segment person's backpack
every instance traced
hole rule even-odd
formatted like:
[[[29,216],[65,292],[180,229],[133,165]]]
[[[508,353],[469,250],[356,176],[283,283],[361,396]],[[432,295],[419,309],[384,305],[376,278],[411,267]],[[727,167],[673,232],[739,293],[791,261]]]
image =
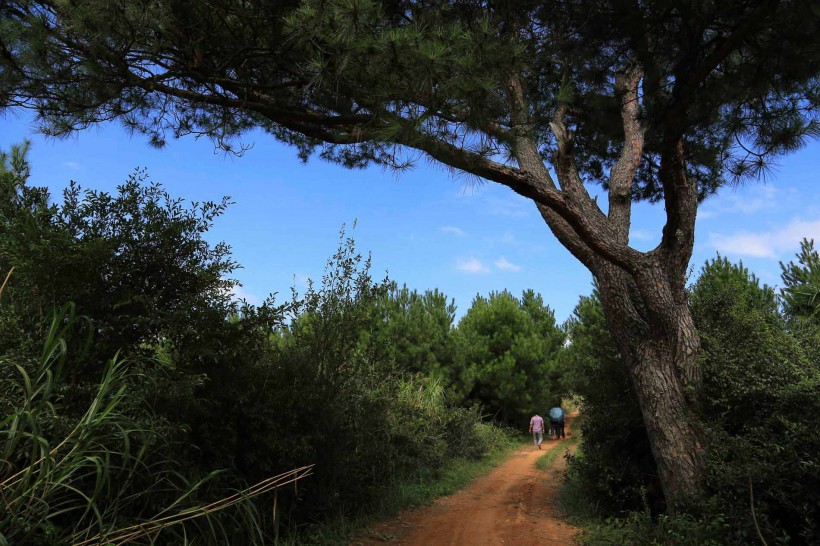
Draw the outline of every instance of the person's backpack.
[[[551,421],[563,421],[564,417],[564,411],[560,407],[556,407],[549,410],[549,416]]]

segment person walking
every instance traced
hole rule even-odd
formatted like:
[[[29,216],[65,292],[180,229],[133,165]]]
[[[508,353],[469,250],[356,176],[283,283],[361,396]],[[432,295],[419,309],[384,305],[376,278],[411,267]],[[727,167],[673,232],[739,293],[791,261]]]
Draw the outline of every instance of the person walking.
[[[536,413],[530,420],[529,430],[533,435],[533,441],[535,446],[540,450],[543,438],[544,426],[544,419]]]
[[[551,428],[554,432],[556,439],[565,437],[564,427],[565,421],[565,411],[560,407],[554,407],[549,410],[549,416]]]

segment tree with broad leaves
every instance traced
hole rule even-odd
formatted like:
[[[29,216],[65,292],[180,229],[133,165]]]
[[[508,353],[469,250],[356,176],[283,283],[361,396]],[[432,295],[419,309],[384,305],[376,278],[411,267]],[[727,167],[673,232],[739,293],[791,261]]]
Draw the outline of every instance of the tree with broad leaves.
[[[595,275],[610,329],[633,379],[666,497],[674,508],[698,491],[698,477],[703,466],[703,437],[692,409],[700,376],[694,361],[700,347],[684,290],[698,203],[726,182],[760,174],[772,158],[793,150],[818,133],[818,7],[809,0],[634,1],[624,0],[237,0],[41,1],[1,1],[0,6],[0,106],[34,108],[46,133],[59,136],[115,117],[159,146],[169,135],[206,134],[226,149],[242,152],[240,134],[256,127],[293,146],[304,159],[313,153],[352,168],[374,163],[401,168],[420,155],[477,178],[506,186],[534,202],[555,237]],[[642,199],[663,202],[667,216],[660,244],[646,253],[628,245],[632,202]],[[602,185],[606,198],[599,203],[591,188]]]

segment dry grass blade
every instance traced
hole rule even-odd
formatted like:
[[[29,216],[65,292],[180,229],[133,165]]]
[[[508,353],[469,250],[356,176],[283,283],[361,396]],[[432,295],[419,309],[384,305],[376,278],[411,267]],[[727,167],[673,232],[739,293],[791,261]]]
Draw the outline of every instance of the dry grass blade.
[[[7,274],[2,284],[2,286],[0,286],[0,298],[14,270],[14,267],[12,267]]]
[[[155,535],[163,529],[192,519],[209,515],[278,488],[295,482],[311,475],[313,464],[295,469],[279,475],[268,478],[248,488],[209,504],[190,508],[173,515],[151,520],[111,532],[104,535],[98,534],[88,539],[74,542],[74,546],[89,546],[126,544],[149,535]]]

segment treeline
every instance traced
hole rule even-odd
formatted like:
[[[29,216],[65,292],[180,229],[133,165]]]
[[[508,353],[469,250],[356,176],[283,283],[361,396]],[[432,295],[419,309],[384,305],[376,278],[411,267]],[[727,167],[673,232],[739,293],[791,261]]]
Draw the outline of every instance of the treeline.
[[[0,317],[0,402],[2,406],[0,486],[6,506],[0,520],[0,542],[17,545],[122,543],[126,542],[260,544],[283,540],[305,526],[334,517],[351,518],[373,510],[399,482],[436,475],[449,460],[478,458],[511,442],[511,432],[490,423],[522,424],[532,410],[543,411],[561,392],[554,367],[565,336],[540,296],[528,290],[519,299],[506,292],[478,297],[457,326],[454,303],[438,291],[417,292],[370,276],[370,265],[344,233],[321,281],[282,303],[271,298],[256,307],[233,299],[235,263],[226,244],[211,245],[202,237],[228,205],[228,201],[185,204],[138,171],[112,194],[69,186],[57,203],[45,188],[30,187],[24,146],[0,159]]]
[[[572,341],[564,355],[566,387],[582,398],[582,444],[575,458],[571,456],[564,499],[575,513],[587,518],[594,530],[585,536],[589,544],[663,544],[688,545],[759,544],[820,544],[820,385],[820,258],[811,241],[803,241],[797,260],[781,265],[783,289],[778,294],[743,266],[718,257],[705,263],[690,291],[691,306],[703,347],[699,360],[703,383],[698,396],[700,419],[708,440],[706,473],[701,478],[702,496],[678,514],[667,514],[645,427],[628,375],[608,332],[597,292],[581,300],[566,328]]]

